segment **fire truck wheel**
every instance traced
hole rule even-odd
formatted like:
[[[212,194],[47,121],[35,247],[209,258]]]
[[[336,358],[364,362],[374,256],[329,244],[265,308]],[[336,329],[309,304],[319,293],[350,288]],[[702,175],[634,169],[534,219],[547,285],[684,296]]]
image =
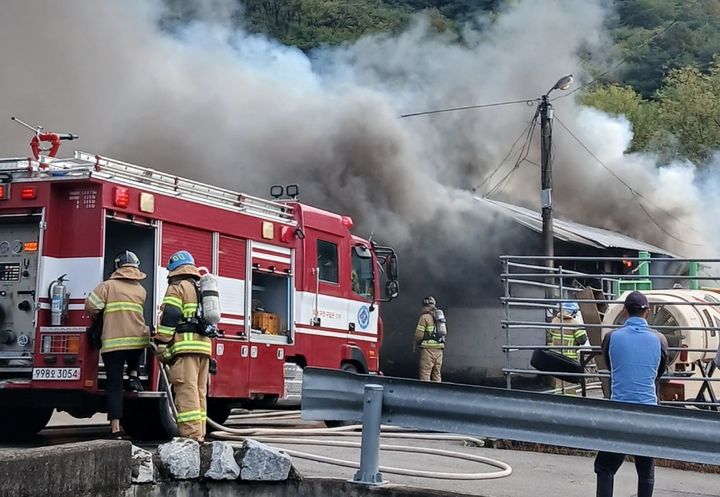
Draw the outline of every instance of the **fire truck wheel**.
[[[277,404],[278,400],[278,395],[269,395],[262,398],[251,399],[243,401],[242,405],[246,408],[251,410],[256,409],[271,409]]]
[[[122,421],[122,425],[125,431],[132,437],[139,440],[164,440],[169,439],[178,435],[177,425],[166,398],[161,399],[142,399],[126,403],[124,415]]]
[[[208,418],[209,418],[219,424],[222,424],[226,422],[231,412],[231,406],[226,402],[220,401],[213,399],[209,399],[207,408],[208,412]]]
[[[30,438],[45,428],[53,413],[53,408],[14,407],[10,412],[6,412],[0,415],[0,424],[3,428],[0,432],[0,440],[7,441],[15,441],[24,440]]]

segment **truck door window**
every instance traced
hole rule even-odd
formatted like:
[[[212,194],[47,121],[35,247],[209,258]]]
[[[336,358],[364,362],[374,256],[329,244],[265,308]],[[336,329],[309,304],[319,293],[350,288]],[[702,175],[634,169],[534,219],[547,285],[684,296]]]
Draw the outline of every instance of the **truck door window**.
[[[337,245],[333,243],[321,240],[317,240],[317,265],[319,272],[319,280],[325,282],[338,284],[338,252]]]
[[[369,301],[373,301],[374,293],[373,260],[374,259],[360,256],[354,246],[351,250],[352,269],[351,274],[351,287],[353,292]]]

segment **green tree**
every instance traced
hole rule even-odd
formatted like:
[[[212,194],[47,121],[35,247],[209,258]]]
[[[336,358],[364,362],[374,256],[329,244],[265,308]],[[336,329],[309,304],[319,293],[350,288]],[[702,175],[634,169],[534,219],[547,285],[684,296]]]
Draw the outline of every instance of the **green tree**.
[[[676,153],[678,157],[689,159],[697,163],[705,162],[720,146],[720,58],[716,58],[709,71],[704,73],[694,66],[686,67],[672,71],[666,80],[662,89],[658,92],[659,104],[659,125],[677,139]]]

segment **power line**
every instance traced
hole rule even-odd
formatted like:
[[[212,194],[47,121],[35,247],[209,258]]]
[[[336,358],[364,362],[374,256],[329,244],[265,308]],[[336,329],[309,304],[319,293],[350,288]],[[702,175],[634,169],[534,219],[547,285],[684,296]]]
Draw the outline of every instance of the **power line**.
[[[632,57],[628,55],[619,62],[602,73],[586,84],[582,85],[567,93],[565,93],[554,98],[553,101],[568,97],[573,94],[583,89],[591,86],[599,81],[608,74],[614,71],[623,65]],[[652,36],[642,43],[630,50],[629,53],[632,54],[649,45],[653,41],[666,33],[670,29],[678,23],[682,14],[678,14],[671,22],[660,31]],[[699,3],[700,0],[695,0],[690,6],[681,8],[681,12],[684,10],[689,10]]]
[[[529,154],[531,143],[532,145],[532,140],[536,126],[539,112],[536,112],[531,122],[524,142],[517,159],[512,169],[491,189],[483,197],[488,197],[496,193],[501,193],[503,189],[507,186],[512,176],[519,168],[526,159]]]
[[[495,169],[484,177],[482,181],[476,186],[472,188],[472,191],[477,191],[483,187],[502,167],[514,151],[516,146],[521,139],[526,135],[531,126],[534,126],[535,120],[534,118],[521,132],[517,138],[516,138],[507,154],[503,158]]]
[[[641,193],[636,190],[626,182],[593,153],[555,114],[554,118],[569,135],[599,164],[605,169],[618,181],[629,190],[635,200],[643,211],[659,229],[672,238],[685,244],[695,246],[702,246],[699,244],[690,243],[672,234],[657,221],[643,204],[641,200],[645,201],[666,215],[692,231],[699,233],[699,231],[684,222],[669,212],[665,210],[647,198]]]
[[[400,115],[399,118],[405,118],[418,116],[457,111],[464,110],[476,109],[494,107],[512,105],[523,103],[528,105],[532,105],[536,99],[526,99],[522,100],[518,100],[476,105],[441,109],[419,112]]]

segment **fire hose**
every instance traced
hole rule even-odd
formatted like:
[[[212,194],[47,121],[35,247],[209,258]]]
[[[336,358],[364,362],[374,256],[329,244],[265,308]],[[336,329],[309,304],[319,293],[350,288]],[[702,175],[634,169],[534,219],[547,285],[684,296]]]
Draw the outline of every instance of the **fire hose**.
[[[234,446],[251,437],[257,441],[270,444],[307,445],[325,447],[360,448],[360,442],[329,440],[304,437],[311,436],[338,436],[357,437],[361,435],[357,430],[362,428],[362,424],[331,428],[277,429],[261,428],[242,429],[227,427],[208,418],[207,425],[214,430],[211,437],[230,442]],[[511,466],[501,461],[486,457],[459,452],[425,447],[412,447],[400,445],[381,444],[379,449],[394,452],[403,452],[436,456],[469,461],[494,467],[500,470],[491,472],[461,473],[417,470],[387,466],[380,466],[378,470],[384,473],[424,478],[455,480],[478,480],[495,479],[509,476],[512,472]],[[466,436],[446,434],[422,434],[400,428],[381,426],[381,436],[389,438],[421,440],[470,442],[482,447],[482,440]],[[322,463],[358,469],[360,463],[279,447],[275,447],[290,456]],[[250,419],[271,417],[276,420],[297,419],[300,411],[284,411],[277,413],[253,413],[236,416],[242,419]],[[177,418],[177,412],[166,370],[166,366],[162,363],[160,370],[163,385],[173,417]]]

